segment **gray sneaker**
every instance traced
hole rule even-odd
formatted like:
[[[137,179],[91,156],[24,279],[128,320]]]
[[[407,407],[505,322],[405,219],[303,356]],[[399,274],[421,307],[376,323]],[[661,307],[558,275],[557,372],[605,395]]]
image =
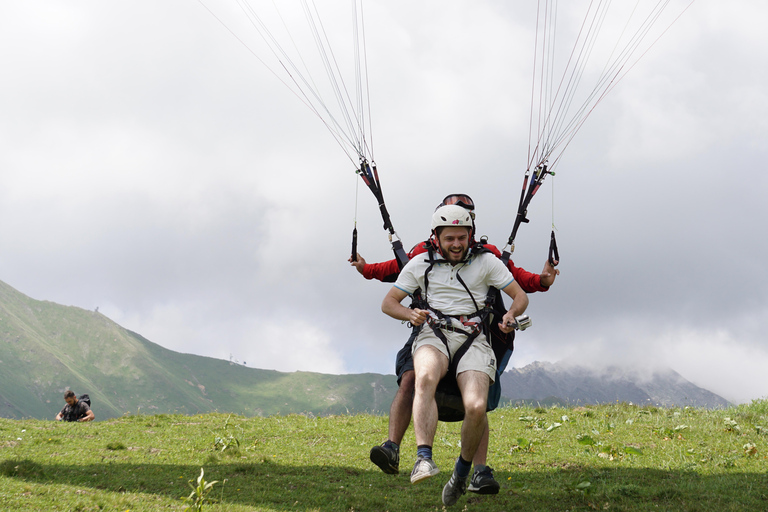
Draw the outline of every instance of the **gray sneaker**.
[[[383,443],[382,445],[373,447],[370,452],[370,460],[382,470],[386,474],[399,474],[399,451]]]
[[[467,490],[474,493],[485,495],[498,494],[501,485],[494,479],[492,468],[486,466],[486,468],[482,471],[475,471],[472,476],[470,483]]]
[[[410,479],[412,484],[414,484],[431,477],[439,473],[439,469],[431,458],[419,457],[414,466]]]
[[[459,477],[454,470],[449,481],[444,487],[442,493],[442,501],[445,506],[449,506],[454,505],[463,494],[465,494],[467,485],[466,480],[468,479]]]

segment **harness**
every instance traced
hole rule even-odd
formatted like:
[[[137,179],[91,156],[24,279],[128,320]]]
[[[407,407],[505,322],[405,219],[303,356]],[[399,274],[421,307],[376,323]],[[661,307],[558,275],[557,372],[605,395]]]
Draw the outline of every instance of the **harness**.
[[[506,312],[500,291],[493,287],[489,289],[481,309],[458,272],[456,274],[457,279],[470,295],[476,310],[475,314],[458,316],[445,314],[428,304],[426,298],[426,290],[429,284],[429,275],[434,265],[446,261],[437,257],[436,248],[432,242],[426,245],[429,265],[425,272],[424,284],[425,290],[417,290],[413,295],[411,307],[427,310],[434,314],[428,317],[427,324],[446,347],[449,355],[449,369],[439,384],[435,396],[438,407],[439,421],[463,421],[464,415],[463,405],[456,377],[456,372],[459,362],[479,335],[483,333],[494,352],[497,364],[497,375],[499,365],[505,366],[509,356],[514,347],[514,331],[505,333],[499,329],[497,320],[501,318]],[[451,356],[447,338],[442,331],[463,333],[467,338],[455,353]],[[488,411],[497,408],[500,397],[500,383],[497,376],[496,381],[489,391]],[[481,238],[480,242],[473,245],[470,250],[471,255],[494,253],[485,247],[487,240]],[[506,266],[509,260],[509,253],[501,255],[501,262]]]
[[[445,346],[449,356],[449,367],[446,377],[455,382],[457,366],[460,360],[481,333],[488,339],[489,326],[487,321],[492,311],[493,301],[489,302],[489,298],[496,298],[491,295],[495,288],[490,289],[484,305],[481,309],[457,269],[455,277],[468,293],[474,305],[476,312],[470,315],[447,315],[428,304],[426,299],[429,282],[429,275],[435,264],[448,262],[446,260],[437,258],[435,244],[429,244],[427,252],[429,265],[425,271],[424,280],[424,290],[417,291],[413,307],[427,310],[431,312],[426,322],[436,336]],[[450,350],[448,341],[443,331],[453,332],[463,334],[466,338],[462,345],[452,355]],[[471,247],[467,257],[491,252],[480,243],[476,243]]]

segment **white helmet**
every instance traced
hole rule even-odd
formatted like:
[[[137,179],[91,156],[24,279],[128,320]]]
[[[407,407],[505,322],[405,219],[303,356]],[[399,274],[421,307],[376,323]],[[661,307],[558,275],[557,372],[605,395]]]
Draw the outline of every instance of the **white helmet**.
[[[456,204],[440,206],[433,214],[431,226],[433,232],[439,227],[463,226],[473,230],[473,225],[470,211]]]

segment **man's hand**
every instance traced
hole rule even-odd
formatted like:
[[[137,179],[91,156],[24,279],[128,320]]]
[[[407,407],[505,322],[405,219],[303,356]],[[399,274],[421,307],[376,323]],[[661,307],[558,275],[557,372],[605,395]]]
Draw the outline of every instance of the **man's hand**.
[[[545,264],[544,268],[540,276],[540,281],[542,286],[546,287],[550,287],[554,283],[556,276],[560,274],[560,271],[554,268],[560,261],[555,260],[553,265],[547,260]]]
[[[427,319],[428,311],[416,308],[412,309],[404,306],[400,303],[407,295],[405,292],[393,286],[385,297],[382,303],[382,311],[386,314],[394,318],[405,322],[409,322],[414,326],[422,325]]]
[[[509,333],[515,330],[515,328],[517,325],[514,314],[507,312],[503,317],[501,321],[498,325],[501,331],[505,333]]]
[[[365,259],[358,253],[357,256],[357,260],[353,261],[351,257],[347,260],[351,263],[351,266],[355,267],[361,275],[363,274],[363,270],[366,263]]]
[[[408,322],[413,326],[417,326],[421,325],[426,321],[429,314],[428,310],[417,309],[419,308],[415,308],[411,310],[410,319],[409,317]]]
[[[513,301],[507,312],[503,317],[499,326],[502,332],[508,333],[515,329],[516,322],[516,318],[524,313],[529,303],[528,297],[516,281],[514,281],[505,288],[501,290],[514,300]]]
[[[521,315],[516,317],[510,312],[504,315],[504,316],[499,324],[499,328],[505,333],[509,333],[516,329],[521,331],[533,325],[528,315]]]

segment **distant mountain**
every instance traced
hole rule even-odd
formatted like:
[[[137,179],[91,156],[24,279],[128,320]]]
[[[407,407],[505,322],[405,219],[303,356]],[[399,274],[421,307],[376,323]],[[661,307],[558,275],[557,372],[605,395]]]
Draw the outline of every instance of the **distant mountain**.
[[[306,372],[285,373],[249,368],[222,360],[170,351],[120,326],[99,313],[32,299],[0,281],[0,418],[53,418],[63,405],[63,393],[69,387],[77,393],[89,393],[98,420],[121,416],[127,412],[192,414],[212,411],[231,412],[248,416],[296,413],[308,413],[319,415],[365,412],[382,413],[387,411],[397,388],[395,377],[390,375],[364,374],[338,376]]]
[[[32,299],[0,281],[0,418],[53,418],[63,405],[63,393],[68,387],[79,393],[89,393],[98,420],[117,417],[127,413],[168,413],[229,412],[249,416],[298,413],[320,415],[368,412],[376,414],[387,413],[397,388],[395,376],[375,374],[332,375],[306,372],[283,373],[246,367],[226,361],[168,350],[122,327],[99,313]],[[669,406],[725,407],[729,403],[719,396],[695,386],[671,370],[658,371],[645,377],[636,372],[611,368],[599,371],[548,363],[534,363],[523,368],[509,370],[501,376],[503,397],[507,403],[521,401],[542,403],[579,404],[605,403],[618,401]]]
[[[638,370],[614,367],[599,369],[542,362],[536,362],[524,367],[506,371],[501,378],[503,398],[510,402],[539,402],[543,404],[559,403],[565,405],[629,402],[640,405],[681,406],[690,406],[710,408],[722,408],[730,405],[728,401],[718,395],[696,386],[671,369],[661,369],[644,374]]]

